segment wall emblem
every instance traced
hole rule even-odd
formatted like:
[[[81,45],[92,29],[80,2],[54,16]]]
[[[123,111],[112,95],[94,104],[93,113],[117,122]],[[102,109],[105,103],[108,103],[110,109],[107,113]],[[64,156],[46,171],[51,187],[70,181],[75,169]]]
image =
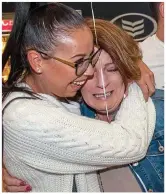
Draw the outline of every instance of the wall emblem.
[[[122,28],[137,41],[142,41],[148,37],[152,35],[156,32],[157,28],[157,24],[155,20],[150,16],[145,14],[137,13],[128,13],[121,15],[117,16],[111,20],[111,22],[121,27]]]

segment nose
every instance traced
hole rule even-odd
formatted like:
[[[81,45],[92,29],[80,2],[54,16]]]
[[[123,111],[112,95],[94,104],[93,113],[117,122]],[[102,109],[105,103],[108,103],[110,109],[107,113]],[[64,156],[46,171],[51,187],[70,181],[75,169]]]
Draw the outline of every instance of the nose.
[[[94,69],[90,63],[87,69],[84,74],[86,76],[93,76],[94,72]]]
[[[107,76],[104,74],[104,70],[103,72],[103,76],[102,77],[101,71],[97,71],[96,74],[96,78],[97,82],[95,83],[97,83],[97,87],[103,89],[104,86],[106,88],[109,84]]]

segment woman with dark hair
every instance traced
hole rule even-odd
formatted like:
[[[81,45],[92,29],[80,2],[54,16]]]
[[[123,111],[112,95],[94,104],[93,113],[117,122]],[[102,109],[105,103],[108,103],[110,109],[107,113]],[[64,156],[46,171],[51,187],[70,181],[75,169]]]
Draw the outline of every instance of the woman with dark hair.
[[[36,6],[36,3],[20,3],[17,8],[13,28],[8,42],[3,55],[3,67],[10,57],[11,69],[9,78],[4,87],[3,104],[3,130],[4,136],[3,159],[4,164],[10,174],[27,182],[31,185],[32,191],[43,192],[68,192],[75,191],[75,184],[77,191],[82,192],[100,191],[97,175],[95,171],[114,165],[125,164],[139,160],[145,156],[150,141],[154,130],[154,124],[149,124],[149,120],[155,120],[155,112],[153,104],[149,101],[148,104],[152,113],[149,117],[145,108],[147,105],[143,98],[134,98],[139,92],[137,89],[130,92],[130,98],[123,101],[116,117],[115,121],[110,124],[102,121],[98,121],[77,115],[72,113],[78,113],[79,109],[76,102],[72,102],[65,98],[74,97],[76,94],[86,82],[88,78],[92,77],[94,72],[93,68],[98,60],[101,52],[100,48],[94,51],[93,38],[91,31],[81,16],[74,10],[62,4],[56,3],[51,3],[47,5]],[[134,108],[131,106],[134,101]],[[128,112],[125,111],[127,106]],[[129,117],[131,119],[126,122]]]

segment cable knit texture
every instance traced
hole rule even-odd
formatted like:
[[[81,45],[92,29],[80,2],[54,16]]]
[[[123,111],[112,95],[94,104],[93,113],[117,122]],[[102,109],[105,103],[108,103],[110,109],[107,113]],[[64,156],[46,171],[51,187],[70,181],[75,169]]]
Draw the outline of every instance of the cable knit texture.
[[[155,125],[155,109],[151,99],[146,103],[140,90],[136,84],[132,84],[129,89],[129,93],[126,99],[124,99],[114,121],[110,124],[105,122],[80,116],[80,113],[78,104],[68,104],[62,103],[52,96],[40,94],[42,99],[19,99],[14,101],[5,109],[3,117],[4,135],[4,163],[10,174],[28,182],[32,187],[32,192],[72,192],[73,182],[74,177],[78,192],[99,192],[100,190],[97,178],[96,170],[103,169],[113,165],[125,164],[137,161],[143,158],[146,154],[147,149],[153,134]],[[11,99],[18,97],[28,96],[28,94],[17,92],[13,92],[8,97],[3,104],[3,108]]]

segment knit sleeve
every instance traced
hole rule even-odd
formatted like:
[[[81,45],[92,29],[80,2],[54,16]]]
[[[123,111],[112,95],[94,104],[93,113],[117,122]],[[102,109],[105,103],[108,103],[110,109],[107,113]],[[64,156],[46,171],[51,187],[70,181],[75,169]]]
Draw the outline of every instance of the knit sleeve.
[[[33,167],[51,172],[57,172],[56,164],[55,161],[59,161],[64,172],[64,164],[71,166],[71,171],[74,172],[74,163],[78,170],[81,169],[87,165],[86,171],[90,168],[94,170],[113,165],[126,164],[136,161],[144,157],[145,155],[154,130],[155,120],[155,111],[154,106],[151,100],[147,103],[144,102],[143,96],[138,87],[130,87],[128,97],[122,102],[121,107],[115,119],[115,121],[110,124],[104,122],[72,114],[62,107],[55,106],[47,101],[41,100],[17,100],[10,105],[6,110],[3,118],[5,143],[5,147],[23,162]]]

